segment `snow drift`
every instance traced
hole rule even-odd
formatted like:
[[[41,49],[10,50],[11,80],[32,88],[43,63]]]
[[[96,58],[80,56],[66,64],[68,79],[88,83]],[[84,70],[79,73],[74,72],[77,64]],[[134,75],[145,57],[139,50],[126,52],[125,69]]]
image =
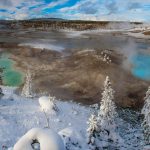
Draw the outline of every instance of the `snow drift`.
[[[64,145],[64,144],[61,138],[57,133],[50,129],[48,129],[34,128],[30,130],[22,137],[21,138],[14,146],[14,150],[34,150],[34,147],[33,149],[32,145],[34,141],[38,141],[40,145],[40,150],[65,150]]]
[[[55,107],[54,98],[53,97],[43,96],[39,98],[39,103],[42,110],[47,111],[54,111],[56,106]]]

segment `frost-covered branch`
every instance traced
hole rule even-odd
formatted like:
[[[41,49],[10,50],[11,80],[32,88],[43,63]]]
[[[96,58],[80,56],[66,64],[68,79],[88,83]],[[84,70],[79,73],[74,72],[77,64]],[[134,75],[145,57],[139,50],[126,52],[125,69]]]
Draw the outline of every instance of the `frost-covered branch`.
[[[28,68],[26,75],[26,78],[25,83],[22,90],[21,96],[23,96],[29,98],[33,97],[32,86],[32,77],[31,72]]]

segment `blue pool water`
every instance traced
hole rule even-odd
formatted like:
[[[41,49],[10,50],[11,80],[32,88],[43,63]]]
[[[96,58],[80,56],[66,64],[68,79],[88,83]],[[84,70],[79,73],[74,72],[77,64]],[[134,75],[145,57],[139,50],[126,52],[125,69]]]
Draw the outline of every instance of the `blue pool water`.
[[[132,61],[133,66],[132,71],[131,69],[133,75],[139,78],[145,80],[149,80],[150,82],[150,55],[142,54],[138,54],[134,56],[131,61]]]
[[[9,86],[18,86],[22,84],[24,80],[24,75],[20,72],[21,71],[15,70],[14,66],[15,62],[9,58],[9,55],[1,55],[0,60],[0,68],[4,69],[3,70],[3,73],[1,75],[3,84]]]

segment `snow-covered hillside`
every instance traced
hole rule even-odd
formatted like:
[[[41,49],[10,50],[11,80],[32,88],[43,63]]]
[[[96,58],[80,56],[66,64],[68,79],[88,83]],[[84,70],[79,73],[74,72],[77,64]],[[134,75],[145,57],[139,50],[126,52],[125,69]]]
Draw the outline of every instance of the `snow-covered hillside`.
[[[8,150],[9,148],[13,149],[14,144],[18,141],[18,139],[28,132],[31,128],[44,128],[47,124],[46,120],[45,115],[41,109],[37,98],[31,99],[30,97],[29,99],[21,97],[15,94],[15,88],[7,87],[2,87],[3,91],[5,95],[1,98],[0,103],[0,150]],[[61,135],[64,142],[67,150],[89,150],[87,142],[87,132],[86,134],[87,126],[87,121],[90,116],[96,108],[92,106],[90,107],[82,106],[78,104],[71,102],[67,102],[56,100],[56,104],[59,111],[55,113],[51,113],[51,110],[47,111],[47,115],[49,119],[50,130],[51,129],[55,131],[60,135]],[[121,111],[120,116],[123,116],[123,119],[118,119],[117,124],[118,122],[119,133],[123,141],[123,145],[119,148],[122,150],[126,149],[127,150],[143,150],[142,144],[143,146],[143,138],[141,132],[140,122],[136,121],[134,117],[130,111]],[[129,117],[131,119],[125,119]],[[136,112],[135,115],[136,118]]]

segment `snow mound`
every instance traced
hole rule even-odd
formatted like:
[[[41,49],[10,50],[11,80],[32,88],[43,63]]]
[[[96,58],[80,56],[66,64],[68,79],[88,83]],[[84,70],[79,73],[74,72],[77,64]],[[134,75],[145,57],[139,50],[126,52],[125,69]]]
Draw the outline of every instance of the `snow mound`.
[[[64,145],[64,144],[61,138],[57,133],[50,129],[49,129],[34,128],[30,130],[22,137],[21,138],[14,146],[14,150],[34,150],[33,146],[32,148],[32,144],[33,144],[35,140],[39,142],[40,146],[40,150],[65,150]]]
[[[43,96],[39,98],[39,103],[41,107],[42,110],[47,111],[54,111],[55,109],[55,103],[49,99],[51,98],[47,96]]]

